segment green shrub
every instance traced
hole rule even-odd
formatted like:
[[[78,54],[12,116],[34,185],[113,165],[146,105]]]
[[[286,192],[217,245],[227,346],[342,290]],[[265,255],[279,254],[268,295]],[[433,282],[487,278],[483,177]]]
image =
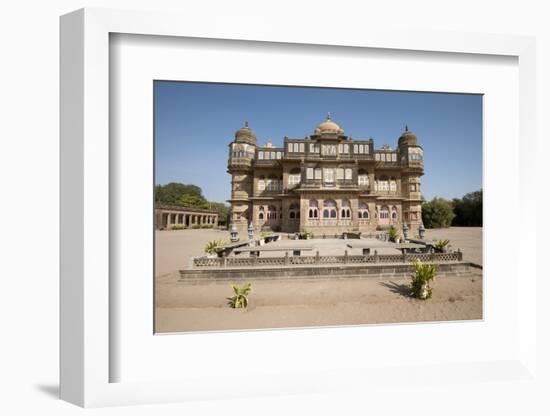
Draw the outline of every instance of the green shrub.
[[[411,295],[416,298],[424,300],[432,297],[432,289],[429,284],[434,280],[437,272],[437,264],[423,263],[419,260],[415,260],[413,264],[415,268],[415,273],[411,277]]]
[[[445,248],[449,245],[450,241],[451,240],[445,239],[443,240],[438,240],[434,245],[435,248],[440,252],[444,251]]]
[[[313,238],[313,234],[312,233],[307,231],[303,231],[298,234],[298,238],[300,239],[304,239]]]
[[[399,233],[396,228],[392,225],[388,231],[388,235],[389,241],[391,241],[395,242],[399,237]]]
[[[205,252],[209,254],[215,254],[217,251],[217,249],[227,244],[226,243],[225,241],[221,239],[218,240],[213,240],[207,243],[204,249]]]
[[[172,226],[171,224],[171,229],[174,230],[182,230],[186,227],[182,224],[173,224]]]
[[[193,229],[199,229],[200,227],[200,225],[198,224],[194,224],[190,227]]]
[[[234,294],[232,297],[227,298],[229,307],[230,306],[233,308],[246,308],[248,305],[248,295],[252,289],[251,283],[247,283],[247,284],[240,287],[236,285],[232,285],[232,287]]]

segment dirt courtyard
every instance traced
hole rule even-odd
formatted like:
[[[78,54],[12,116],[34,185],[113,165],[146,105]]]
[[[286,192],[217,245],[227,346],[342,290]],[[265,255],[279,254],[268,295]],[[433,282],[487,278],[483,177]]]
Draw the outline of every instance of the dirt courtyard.
[[[425,302],[408,297],[408,279],[342,279],[315,281],[307,280],[295,280],[251,281],[253,289],[249,296],[250,306],[245,310],[236,310],[228,307],[226,298],[232,295],[231,285],[225,282],[198,284],[191,285],[178,283],[178,270],[188,268],[190,257],[202,255],[205,244],[214,239],[228,240],[228,231],[205,229],[201,230],[156,231],[155,332],[177,332],[338,325],[482,319],[482,277],[481,270],[472,271],[471,276],[435,278],[433,297]],[[482,265],[482,228],[458,228],[427,230],[426,237],[436,239],[448,238],[453,249],[460,248],[466,260]]]

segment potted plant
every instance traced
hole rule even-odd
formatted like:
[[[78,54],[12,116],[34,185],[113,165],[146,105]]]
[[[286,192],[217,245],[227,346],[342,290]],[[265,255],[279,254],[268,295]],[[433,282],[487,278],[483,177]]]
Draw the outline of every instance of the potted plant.
[[[399,237],[399,233],[396,228],[392,225],[388,231],[387,236],[389,241],[396,242],[398,241],[396,241]]]
[[[204,249],[205,253],[207,253],[207,256],[211,258],[217,257],[217,253],[218,249],[227,244],[224,240],[218,239],[220,240],[213,240],[207,243]]]
[[[432,294],[432,288],[430,284],[435,278],[437,271],[437,264],[423,263],[419,260],[413,262],[415,273],[411,277],[411,295],[418,299],[425,300],[431,298]]]
[[[446,239],[442,240],[438,240],[434,245],[434,247],[438,252],[445,253],[446,253],[450,247],[449,242],[450,244],[450,240]]]
[[[247,308],[248,304],[248,295],[252,289],[251,283],[247,283],[247,284],[240,287],[236,285],[232,285],[232,287],[234,294],[232,297],[227,298],[229,306],[236,309],[243,308]]]

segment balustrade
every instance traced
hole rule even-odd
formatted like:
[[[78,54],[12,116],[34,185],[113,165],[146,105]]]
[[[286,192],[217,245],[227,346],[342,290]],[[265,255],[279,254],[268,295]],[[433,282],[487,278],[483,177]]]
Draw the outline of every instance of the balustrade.
[[[376,253],[368,255],[348,255],[347,252],[343,255],[320,256],[318,252],[314,256],[270,257],[230,257],[216,258],[200,257],[192,258],[191,266],[196,269],[231,267],[236,268],[256,267],[261,266],[306,265],[323,264],[372,264],[381,263],[385,264],[400,263],[411,263],[415,260],[434,263],[455,262],[462,261],[462,253],[459,251],[448,253],[423,253],[401,254],[380,254]]]

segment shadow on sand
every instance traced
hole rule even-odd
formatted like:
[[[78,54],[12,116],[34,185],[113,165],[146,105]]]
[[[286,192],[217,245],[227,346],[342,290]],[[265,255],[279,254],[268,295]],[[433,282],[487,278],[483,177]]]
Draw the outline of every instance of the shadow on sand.
[[[380,282],[381,285],[387,288],[393,293],[395,293],[408,298],[411,297],[411,289],[409,285],[404,284],[400,284],[393,282],[389,281],[391,282]]]

